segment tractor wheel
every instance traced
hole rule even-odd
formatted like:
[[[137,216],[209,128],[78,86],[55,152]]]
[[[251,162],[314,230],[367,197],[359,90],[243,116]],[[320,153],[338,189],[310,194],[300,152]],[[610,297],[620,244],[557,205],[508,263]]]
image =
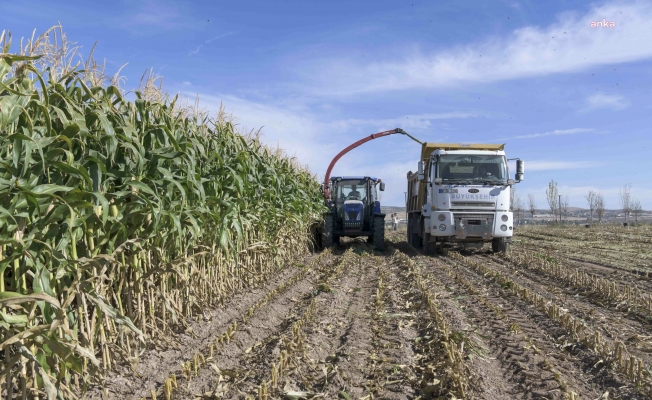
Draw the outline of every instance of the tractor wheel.
[[[333,216],[329,214],[324,216],[324,225],[322,231],[321,242],[323,249],[332,248],[334,239],[333,234]]]
[[[384,241],[385,243],[384,230],[385,226],[384,217],[374,216],[373,221],[373,245],[376,250],[383,251],[384,249]]]
[[[313,241],[313,246],[315,251],[318,251],[323,249],[322,244],[322,235],[320,227],[318,224],[314,224],[311,228],[311,233]]]
[[[492,249],[494,253],[501,253],[506,252],[508,248],[508,244],[505,238],[494,238],[492,241]]]

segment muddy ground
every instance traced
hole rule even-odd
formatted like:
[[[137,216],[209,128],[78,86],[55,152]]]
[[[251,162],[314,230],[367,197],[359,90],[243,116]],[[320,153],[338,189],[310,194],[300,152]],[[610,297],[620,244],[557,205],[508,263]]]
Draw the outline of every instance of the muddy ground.
[[[385,252],[376,252],[363,240],[349,240],[331,251],[310,255],[269,278],[265,285],[238,293],[223,307],[208,311],[167,348],[147,349],[136,366],[123,365],[109,375],[103,395],[101,388],[91,388],[85,399],[153,399],[338,399],[650,399],[652,332],[650,309],[625,305],[616,298],[607,299],[535,269],[524,268],[505,255],[491,253],[488,248],[468,253],[452,246],[428,257],[404,242],[404,234],[390,232]],[[649,298],[652,282],[640,275],[624,273],[619,266],[577,259],[556,251],[565,266],[633,285]],[[512,252],[537,251],[536,240],[513,244]],[[563,322],[571,318],[582,328],[570,328]],[[595,345],[584,332],[599,333]]]

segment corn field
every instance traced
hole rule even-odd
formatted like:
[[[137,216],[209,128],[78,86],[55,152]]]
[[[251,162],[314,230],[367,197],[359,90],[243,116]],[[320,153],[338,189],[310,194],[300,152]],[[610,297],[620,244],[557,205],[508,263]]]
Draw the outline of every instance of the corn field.
[[[264,147],[259,140],[237,135],[233,124],[224,119],[178,113],[177,98],[167,101],[150,100],[137,91],[133,101],[126,99],[119,87],[111,85],[89,86],[82,70],[74,68],[61,76],[51,69],[38,69],[38,57],[10,53],[10,40],[3,34],[0,60],[0,264],[0,342],[2,398],[75,398],[92,386],[103,386],[104,373],[119,364],[137,364],[140,354],[158,343],[168,343],[206,309],[225,303],[234,292],[254,286],[309,249],[309,228],[320,216],[321,200],[317,181],[292,160]]]

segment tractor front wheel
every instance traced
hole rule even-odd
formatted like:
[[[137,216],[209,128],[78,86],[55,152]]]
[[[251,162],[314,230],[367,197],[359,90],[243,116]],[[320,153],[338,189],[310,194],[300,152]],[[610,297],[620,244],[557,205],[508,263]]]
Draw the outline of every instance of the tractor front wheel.
[[[333,234],[333,217],[330,213],[324,216],[324,225],[322,231],[321,242],[323,249],[332,248],[334,239]]]

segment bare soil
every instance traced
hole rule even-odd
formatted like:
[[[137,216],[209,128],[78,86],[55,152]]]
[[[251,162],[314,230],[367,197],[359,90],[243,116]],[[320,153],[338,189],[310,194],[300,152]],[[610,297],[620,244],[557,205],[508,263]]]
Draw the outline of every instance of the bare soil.
[[[177,384],[168,393],[171,399],[425,399],[650,399],[652,352],[652,325],[648,316],[570,286],[540,272],[519,267],[505,257],[483,250],[470,253],[451,248],[433,256],[425,256],[405,242],[403,234],[390,232],[385,252],[377,252],[362,240],[343,241],[341,246],[323,254],[306,256],[304,267],[288,266],[267,279],[266,285],[237,292],[226,305],[209,311],[165,346],[145,350],[136,366],[122,365],[108,376],[105,388],[90,388],[84,399],[139,399],[166,398],[165,382],[174,376]],[[562,325],[522,298],[513,289],[470,267],[464,260],[478,262],[561,307],[612,342],[621,341],[643,366],[639,379],[617,369],[612,354],[606,357],[572,338]],[[571,267],[636,286],[649,295],[652,285],[649,279],[606,261],[600,265],[577,257],[557,245],[555,254]],[[533,240],[514,246],[511,251],[530,251]],[[531,234],[541,243],[547,236]],[[409,268],[403,260],[408,259],[413,266]],[[416,284],[419,273],[422,286]]]

